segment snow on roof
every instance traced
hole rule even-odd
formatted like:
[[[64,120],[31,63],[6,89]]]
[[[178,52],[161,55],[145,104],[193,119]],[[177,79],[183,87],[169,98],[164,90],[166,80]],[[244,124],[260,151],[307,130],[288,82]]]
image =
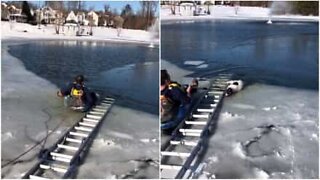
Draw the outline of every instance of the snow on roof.
[[[5,3],[1,3],[2,6],[6,7],[9,6]]]

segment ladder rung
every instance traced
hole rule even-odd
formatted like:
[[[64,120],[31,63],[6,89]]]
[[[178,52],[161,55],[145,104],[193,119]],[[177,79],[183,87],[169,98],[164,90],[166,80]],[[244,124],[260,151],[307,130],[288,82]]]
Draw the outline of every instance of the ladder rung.
[[[199,137],[201,136],[201,133],[193,133],[187,132],[183,132],[181,133],[185,136]]]
[[[199,112],[210,112],[208,113],[213,112],[214,112],[215,109],[214,108],[210,109],[204,109],[200,108],[196,110]]]
[[[109,98],[107,97],[103,99],[108,100],[114,101],[114,99],[113,98]]]
[[[33,175],[29,175],[29,179],[49,179],[47,178],[46,178],[38,176]]]
[[[40,164],[40,168],[45,169],[51,169],[57,172],[64,173],[68,172],[67,171],[67,169],[60,167],[50,166],[48,165]]]
[[[186,133],[201,133],[202,131],[202,129],[179,129],[179,132]]]
[[[217,103],[220,101],[218,99],[214,99],[214,102]]]
[[[215,91],[208,91],[208,94],[213,94],[216,95],[214,94],[220,95],[224,93],[221,91],[217,91],[213,90]]]
[[[97,125],[94,124],[82,122],[79,122],[79,125],[91,127],[95,127]]]
[[[189,157],[190,155],[190,153],[175,152],[165,151],[161,151],[161,155],[164,156],[174,156],[185,157]]]
[[[206,125],[207,123],[207,121],[185,121],[185,124],[190,125]]]
[[[100,121],[98,120],[86,118],[83,118],[84,121],[92,122],[96,123]]]
[[[75,126],[74,128],[77,130],[83,131],[90,132],[94,129],[90,128],[87,128],[82,126]]]
[[[71,161],[71,159],[69,159],[58,157],[52,156],[52,159],[56,161],[65,162],[70,163]]]
[[[102,109],[106,109],[111,105],[106,106],[98,105],[94,107]]]
[[[107,106],[108,107],[112,105],[109,103],[101,102],[100,105]]]
[[[104,115],[105,113],[104,112],[94,111],[90,111],[89,114],[96,115]]]
[[[103,117],[101,116],[94,115],[90,114],[87,114],[86,117],[88,118],[97,119],[95,120],[99,120]]]
[[[78,139],[68,138],[66,138],[66,141],[71,142],[78,143],[82,143],[82,140]]]
[[[183,140],[179,141],[175,141],[171,140],[170,143],[172,145],[181,145],[192,146],[196,146],[197,144],[197,142],[191,141],[187,141]]]
[[[56,145],[60,148],[74,151],[77,151],[79,149],[76,147],[70,146],[62,144],[60,144]]]
[[[162,165],[161,163],[160,168],[161,169],[175,170],[179,170],[183,167],[182,166],[176,165]]]
[[[70,155],[63,154],[54,152],[50,152],[51,157],[52,156],[59,157],[63,158],[72,159],[72,156]]]
[[[210,107],[217,107],[217,104],[210,104]]]
[[[108,110],[104,108],[93,108],[92,110],[94,111],[105,112]]]
[[[84,137],[88,137],[88,134],[81,133],[70,131],[72,132],[69,132],[70,135]]]
[[[102,103],[112,104],[114,101],[110,100],[103,100]]]
[[[215,98],[219,99],[221,97],[218,95],[214,95],[214,99]]]
[[[209,114],[192,114],[192,117],[195,118],[209,118]]]

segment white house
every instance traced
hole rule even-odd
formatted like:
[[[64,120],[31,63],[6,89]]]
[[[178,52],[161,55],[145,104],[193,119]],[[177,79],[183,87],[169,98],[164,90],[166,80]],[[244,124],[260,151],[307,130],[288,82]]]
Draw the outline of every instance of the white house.
[[[66,19],[66,22],[69,23],[78,23],[78,19],[74,12],[72,10],[68,15]]]
[[[88,19],[90,23],[90,19],[92,18],[92,21],[94,26],[98,26],[98,23],[99,17],[94,11],[90,11],[87,15],[87,21]]]

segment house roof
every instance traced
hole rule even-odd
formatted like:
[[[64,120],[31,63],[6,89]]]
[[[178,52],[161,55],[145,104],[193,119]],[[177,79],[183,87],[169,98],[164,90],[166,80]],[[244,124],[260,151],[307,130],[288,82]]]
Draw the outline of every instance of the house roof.
[[[78,18],[77,17],[73,11],[71,11],[68,15],[66,19],[66,21],[73,21],[78,22]]]

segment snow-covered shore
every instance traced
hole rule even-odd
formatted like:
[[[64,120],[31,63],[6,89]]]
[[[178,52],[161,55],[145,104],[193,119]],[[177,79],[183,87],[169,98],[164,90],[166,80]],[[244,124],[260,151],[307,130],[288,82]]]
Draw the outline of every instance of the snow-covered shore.
[[[282,21],[297,21],[316,22],[320,21],[318,16],[307,16],[287,14],[285,15],[273,15],[270,17],[270,8],[254,7],[245,7],[241,6],[236,9],[235,7],[227,6],[215,5],[217,6],[211,6],[210,9],[211,14],[209,15],[197,16],[193,16],[191,11],[188,13],[182,13],[177,10],[176,15],[172,15],[170,8],[170,6],[161,6],[161,20],[164,22],[168,22],[180,20],[204,20],[225,19],[248,20],[263,20],[268,21],[271,17],[271,20]],[[203,6],[203,9],[207,10],[207,6]],[[175,9],[179,9],[178,7]]]
[[[66,26],[64,29],[64,33],[58,34],[55,33],[55,25],[46,25],[48,26],[41,25],[41,28],[39,30],[38,26],[33,26],[29,24],[23,23],[13,23],[1,21],[1,40],[16,39],[40,39],[44,40],[47,39],[54,40],[52,39],[63,40],[83,40],[106,41],[121,42],[132,43],[155,44],[159,44],[159,39],[155,37],[154,33],[148,31],[140,30],[122,29],[119,38],[117,35],[117,30],[113,28],[99,27],[93,27],[93,36],[75,36],[77,28],[69,27],[69,30]]]

